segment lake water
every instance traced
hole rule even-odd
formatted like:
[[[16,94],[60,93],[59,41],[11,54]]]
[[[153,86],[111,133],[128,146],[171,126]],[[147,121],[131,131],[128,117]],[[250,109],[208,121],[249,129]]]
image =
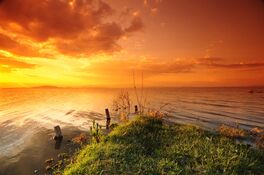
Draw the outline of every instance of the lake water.
[[[44,160],[50,156],[54,155],[63,150],[63,145],[61,150],[55,150],[53,142],[51,138],[53,134],[53,127],[57,125],[61,126],[66,138],[70,138],[82,131],[88,131],[93,119],[102,124],[105,123],[104,109],[107,108],[111,109],[113,99],[120,90],[118,89],[70,89],[48,88],[35,88],[33,89],[0,89],[0,175],[25,174],[32,174],[35,169],[41,169]],[[231,125],[238,125],[243,128],[248,129],[255,127],[264,128],[264,88],[255,88],[253,93],[249,93],[250,88],[150,88],[148,89],[143,89],[148,101],[148,107],[158,109],[163,105],[162,111],[170,116],[166,120],[178,123],[185,123],[196,124],[206,128],[215,128],[224,123]],[[133,97],[134,90],[129,90]],[[134,105],[136,100],[132,100]]]

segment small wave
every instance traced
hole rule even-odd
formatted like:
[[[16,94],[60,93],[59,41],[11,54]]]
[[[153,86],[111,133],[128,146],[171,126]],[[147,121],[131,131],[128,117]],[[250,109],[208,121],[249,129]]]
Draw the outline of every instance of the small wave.
[[[75,110],[71,110],[66,113],[65,114],[65,115],[69,115],[73,113],[74,111],[75,113]]]
[[[213,106],[220,107],[224,107],[231,108],[235,106],[226,105],[222,104],[209,103],[201,102],[188,101],[184,100],[180,100],[180,102],[192,104],[205,105]]]

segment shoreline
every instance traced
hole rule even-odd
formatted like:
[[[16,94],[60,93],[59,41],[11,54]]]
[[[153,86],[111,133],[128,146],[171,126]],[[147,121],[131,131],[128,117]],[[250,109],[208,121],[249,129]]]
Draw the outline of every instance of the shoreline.
[[[56,143],[53,139],[54,131],[51,129],[44,129],[44,128],[35,134],[28,141],[23,147],[22,151],[18,154],[14,156],[10,157],[9,156],[1,158],[0,163],[1,163],[0,174],[8,175],[19,174],[45,174],[45,160],[50,159],[51,157],[55,158],[62,153],[66,153],[70,155],[76,152],[75,148],[77,148],[76,146],[72,146],[72,143],[68,141],[77,136],[83,132],[76,127],[64,127],[63,130],[64,137],[60,145],[56,145]],[[38,173],[33,173],[36,169]]]

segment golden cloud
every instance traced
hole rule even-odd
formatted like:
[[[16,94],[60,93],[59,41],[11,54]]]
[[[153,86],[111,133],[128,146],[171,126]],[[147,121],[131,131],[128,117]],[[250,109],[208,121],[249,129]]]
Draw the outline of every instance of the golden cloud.
[[[32,69],[36,67],[36,65],[35,64],[31,64],[23,61],[17,60],[13,58],[3,57],[5,56],[0,56],[0,72],[10,72],[14,70],[15,69]]]
[[[111,16],[115,11],[106,3],[101,0],[47,0],[43,1],[29,0],[2,0],[0,4],[0,29],[5,32],[0,35],[1,44],[0,45],[0,49],[5,50],[18,55],[26,55],[33,56],[37,53],[30,53],[34,49],[26,47],[21,40],[30,41],[33,43],[41,43],[48,42],[59,52],[63,54],[74,55],[89,55],[103,52],[107,53],[117,51],[121,48],[118,43],[119,39],[128,34],[140,30],[143,26],[140,16],[133,17],[130,26],[125,27],[120,23],[111,19]],[[11,35],[16,37],[10,37]]]

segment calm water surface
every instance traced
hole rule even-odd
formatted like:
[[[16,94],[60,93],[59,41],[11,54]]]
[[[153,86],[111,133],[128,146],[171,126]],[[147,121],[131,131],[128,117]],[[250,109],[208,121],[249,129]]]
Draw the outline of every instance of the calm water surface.
[[[66,145],[62,146],[62,150],[55,150],[53,141],[50,139],[53,134],[53,127],[60,124],[66,138],[70,138],[82,131],[86,131],[89,127],[94,119],[103,124],[105,123],[104,108],[111,108],[112,100],[119,91],[118,89],[53,89],[38,88],[34,89],[0,89],[0,175],[19,174],[32,174],[35,169],[41,168],[43,161],[50,156],[54,155],[63,150]],[[167,104],[162,110],[170,116],[166,119],[178,123],[187,123],[196,124],[206,128],[214,128],[218,126],[222,123],[233,125],[238,124],[241,128],[249,129],[256,127],[264,128],[264,88],[259,88],[255,89],[254,93],[249,93],[249,88],[154,88],[152,89],[145,89],[145,93],[149,102],[148,107],[157,109]],[[131,89],[131,95],[135,94]]]

